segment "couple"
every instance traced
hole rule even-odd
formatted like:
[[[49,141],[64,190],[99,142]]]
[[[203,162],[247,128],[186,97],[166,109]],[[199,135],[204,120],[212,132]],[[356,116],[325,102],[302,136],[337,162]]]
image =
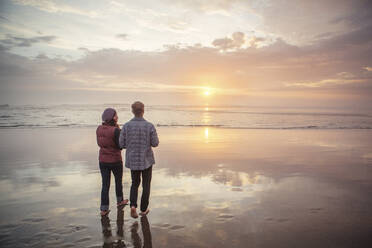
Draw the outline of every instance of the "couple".
[[[122,182],[123,168],[121,149],[126,149],[125,166],[131,170],[131,176],[132,182],[130,192],[130,198],[131,216],[134,218],[139,218],[136,210],[137,206],[137,202],[138,188],[140,184],[142,174],[142,185],[143,189],[141,198],[140,215],[145,216],[149,211],[148,206],[149,202],[151,178],[152,176],[152,166],[155,162],[152,147],[157,147],[159,142],[156,130],[153,124],[147,121],[143,118],[144,110],[144,103],[137,101],[132,104],[132,112],[135,116],[130,121],[124,124],[121,131],[117,123],[118,116],[115,110],[111,108],[106,108],[102,115],[102,124],[96,129],[97,143],[100,148],[99,153],[99,163],[102,179],[102,184],[100,213],[102,217],[109,213],[109,194],[111,171],[113,172],[115,179],[115,185],[117,201],[117,206],[121,207],[128,204],[128,199],[123,198]]]

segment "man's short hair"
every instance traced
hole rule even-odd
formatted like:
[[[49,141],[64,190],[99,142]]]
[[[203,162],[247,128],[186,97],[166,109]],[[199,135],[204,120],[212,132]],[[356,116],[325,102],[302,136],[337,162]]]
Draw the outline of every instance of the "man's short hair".
[[[143,112],[144,114],[144,104],[142,102],[138,101],[135,102],[131,105],[133,114],[136,116],[138,116],[142,114]]]

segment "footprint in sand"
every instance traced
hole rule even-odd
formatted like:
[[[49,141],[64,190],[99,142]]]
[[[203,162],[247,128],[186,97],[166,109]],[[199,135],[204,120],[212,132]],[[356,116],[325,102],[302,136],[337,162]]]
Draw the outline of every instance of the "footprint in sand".
[[[171,226],[170,224],[166,223],[159,225],[161,228],[167,228]]]
[[[7,239],[11,236],[4,234],[0,234],[0,241],[4,239]]]
[[[286,222],[290,220],[285,218],[281,218],[276,220],[278,221],[276,222],[281,222],[279,223],[283,222]]]
[[[50,235],[50,233],[48,232],[38,232],[40,233],[36,233],[36,234],[32,236],[32,239],[41,239]]]
[[[281,218],[277,219],[271,217],[267,217],[263,219],[266,221],[271,221],[269,222],[275,221],[280,223],[289,221],[290,219],[285,218]]]
[[[62,235],[70,234],[72,233],[81,231],[87,228],[86,226],[82,225],[77,225],[72,224],[65,226],[64,229],[60,230],[57,230],[56,233]]]
[[[243,190],[244,189],[237,187],[233,187],[235,188],[231,188],[231,191],[238,192],[242,192]]]
[[[183,228],[186,226],[180,225],[173,225],[173,226],[167,223],[162,224],[154,225],[155,226],[166,229],[173,230],[178,230]]]
[[[175,225],[169,228],[171,230],[178,230],[183,228],[186,226],[179,225]]]
[[[310,213],[317,213],[321,211],[322,210],[324,209],[321,208],[309,208]]]
[[[5,231],[7,230],[16,228],[20,226],[19,224],[2,224],[4,225],[0,225],[0,229],[1,231],[5,230]]]
[[[25,222],[38,223],[43,221],[46,219],[42,218],[26,218],[21,221]]]
[[[219,220],[226,220],[231,219],[235,216],[228,214],[221,214],[216,218]]]
[[[69,244],[64,244],[59,247],[64,248],[76,247],[76,245],[71,243],[67,243]]]
[[[80,239],[75,241],[77,243],[79,243],[89,241],[91,240],[91,237],[85,237]]]

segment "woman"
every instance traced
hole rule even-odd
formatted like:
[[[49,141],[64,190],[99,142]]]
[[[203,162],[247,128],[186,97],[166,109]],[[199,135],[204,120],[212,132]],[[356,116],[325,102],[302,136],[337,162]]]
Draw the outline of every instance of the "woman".
[[[123,200],[122,180],[123,170],[123,166],[121,154],[121,150],[119,146],[119,141],[120,129],[117,123],[118,119],[117,114],[115,110],[111,108],[106,108],[102,115],[102,125],[98,126],[96,131],[97,139],[97,143],[100,148],[99,153],[99,165],[101,173],[102,179],[101,204],[100,208],[101,212],[100,211],[101,216],[106,216],[109,212],[109,191],[110,185],[111,171],[113,172],[115,179],[115,185],[117,201],[117,205],[118,207],[126,205],[128,203],[128,199]]]

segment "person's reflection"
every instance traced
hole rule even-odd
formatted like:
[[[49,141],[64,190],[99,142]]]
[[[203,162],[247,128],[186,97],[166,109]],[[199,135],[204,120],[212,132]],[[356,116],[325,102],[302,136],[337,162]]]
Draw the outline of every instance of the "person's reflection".
[[[142,231],[144,239],[144,243],[143,248],[152,248],[152,240],[149,222],[148,221],[147,216],[143,216],[142,218],[141,216],[141,223]],[[142,242],[140,237],[138,234],[138,221],[134,222],[131,228],[131,236],[134,248],[142,248]]]
[[[110,222],[108,215],[104,216],[101,217],[101,223],[102,227],[103,239],[104,245],[103,243],[103,248],[111,248],[115,247],[122,248],[126,247],[124,241],[124,234],[123,230],[124,220],[124,212],[122,209],[118,209],[117,212],[117,239],[116,243],[115,240],[112,236],[112,234]]]

